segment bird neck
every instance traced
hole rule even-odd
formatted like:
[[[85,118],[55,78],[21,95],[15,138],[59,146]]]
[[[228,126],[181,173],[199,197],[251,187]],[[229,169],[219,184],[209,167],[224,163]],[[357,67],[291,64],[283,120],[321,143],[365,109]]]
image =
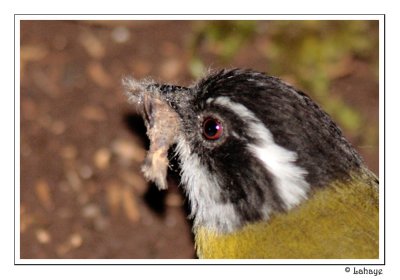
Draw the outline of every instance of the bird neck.
[[[299,206],[286,213],[277,214],[267,221],[247,225],[235,232],[224,234],[205,227],[194,228],[197,253],[200,258],[350,258],[378,258],[379,252],[378,240],[379,236],[378,185],[373,174],[368,171],[360,174],[345,182],[334,182],[326,188],[317,191],[306,201]]]

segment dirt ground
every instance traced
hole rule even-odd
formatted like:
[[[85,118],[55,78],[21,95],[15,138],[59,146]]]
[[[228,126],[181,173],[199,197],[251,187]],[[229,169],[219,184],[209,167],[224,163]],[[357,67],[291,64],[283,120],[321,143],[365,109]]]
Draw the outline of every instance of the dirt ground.
[[[192,29],[192,23],[184,21],[129,21],[125,22],[63,21],[21,21],[21,70],[20,123],[21,133],[20,238],[21,258],[94,258],[148,259],[159,258],[195,258],[193,240],[185,199],[175,181],[171,181],[171,187],[162,193],[143,179],[140,169],[148,144],[143,123],[128,104],[121,85],[122,76],[133,75],[138,78],[152,77],[157,80],[186,85],[193,81],[187,68],[190,55],[186,48]],[[351,73],[334,81],[331,92],[342,96],[367,116],[368,121],[377,125],[378,115],[378,83],[372,78],[373,74],[362,61],[355,61]],[[353,144],[360,150],[370,168],[378,174],[378,142],[371,146],[359,146],[360,137],[348,135]],[[233,59],[230,66],[264,69],[252,48],[247,47]],[[363,91],[363,95],[351,94]],[[218,68],[218,64],[214,62],[213,67]]]

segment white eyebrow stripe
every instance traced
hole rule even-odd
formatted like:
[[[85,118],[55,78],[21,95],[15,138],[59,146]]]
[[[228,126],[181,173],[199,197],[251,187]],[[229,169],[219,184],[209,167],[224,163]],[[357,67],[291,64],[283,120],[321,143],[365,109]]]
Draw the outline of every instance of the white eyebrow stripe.
[[[214,102],[215,99],[211,97],[209,97],[206,101],[207,104],[209,104],[213,102]]]

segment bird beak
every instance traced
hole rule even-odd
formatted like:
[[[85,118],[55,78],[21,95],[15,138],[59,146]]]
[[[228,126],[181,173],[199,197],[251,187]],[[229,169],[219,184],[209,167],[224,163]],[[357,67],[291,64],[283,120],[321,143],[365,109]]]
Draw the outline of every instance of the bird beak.
[[[142,166],[142,170],[146,178],[156,183],[160,189],[167,189],[167,184],[168,154],[168,150],[170,146],[177,142],[177,138],[180,130],[180,123],[179,109],[182,103],[183,105],[188,97],[188,89],[179,86],[163,85],[153,83],[137,81],[132,79],[125,79],[123,82],[130,102],[136,106],[138,112],[141,113],[147,128],[147,134],[150,139],[150,147],[146,157]]]

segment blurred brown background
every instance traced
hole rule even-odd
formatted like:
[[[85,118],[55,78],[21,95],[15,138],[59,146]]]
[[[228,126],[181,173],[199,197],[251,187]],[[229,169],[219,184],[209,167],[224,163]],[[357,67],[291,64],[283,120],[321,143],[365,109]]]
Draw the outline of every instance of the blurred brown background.
[[[21,221],[21,258],[195,258],[186,204],[181,192],[173,179],[169,191],[161,192],[143,179],[139,168],[148,145],[143,123],[126,101],[121,85],[121,78],[129,74],[137,78],[151,77],[162,82],[189,85],[209,68],[235,67],[252,68],[282,78],[307,92],[328,111],[344,130],[345,134],[364,157],[369,167],[378,174],[378,21],[21,21],[21,125]]]

